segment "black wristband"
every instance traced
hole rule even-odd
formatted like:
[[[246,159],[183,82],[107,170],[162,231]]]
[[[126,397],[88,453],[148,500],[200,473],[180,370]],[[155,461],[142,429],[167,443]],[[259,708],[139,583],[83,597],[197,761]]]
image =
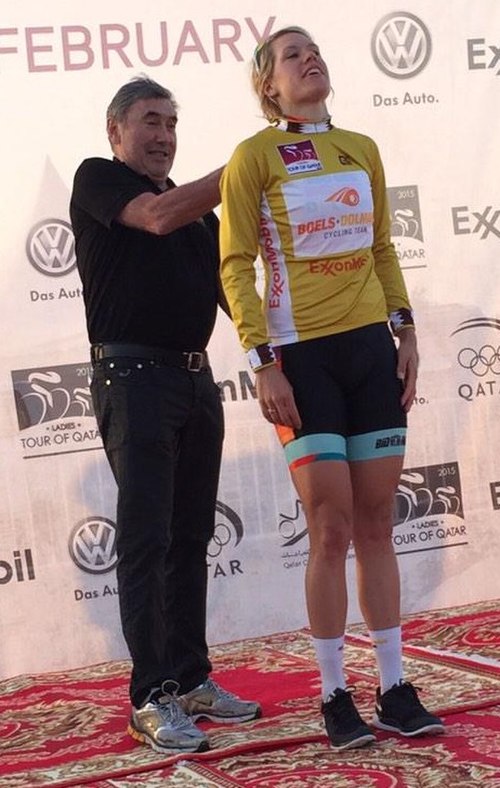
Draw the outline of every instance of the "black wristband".
[[[391,311],[389,318],[392,331],[396,333],[404,328],[410,327],[414,328],[415,324],[412,309],[401,308],[392,312]]]
[[[266,366],[276,363],[277,359],[273,349],[267,342],[251,349],[246,353],[251,367],[254,371]]]

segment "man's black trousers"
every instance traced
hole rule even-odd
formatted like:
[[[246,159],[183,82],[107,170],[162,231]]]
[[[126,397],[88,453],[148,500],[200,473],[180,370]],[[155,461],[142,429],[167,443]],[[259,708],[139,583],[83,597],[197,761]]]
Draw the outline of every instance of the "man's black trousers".
[[[164,680],[172,679],[180,683],[179,693],[187,692],[205,680],[211,669],[206,640],[207,546],[213,534],[224,426],[220,392],[208,368],[198,373],[171,366],[158,365],[147,359],[111,358],[95,364],[91,389],[94,408],[106,454],[118,486],[117,519],[117,578],[122,628],[133,663],[130,691],[133,706],[140,706],[152,688],[159,687]]]

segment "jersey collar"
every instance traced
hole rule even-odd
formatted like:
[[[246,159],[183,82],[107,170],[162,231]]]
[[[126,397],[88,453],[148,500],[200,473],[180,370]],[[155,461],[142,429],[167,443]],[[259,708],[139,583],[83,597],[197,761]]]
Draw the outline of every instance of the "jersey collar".
[[[303,133],[307,134],[327,132],[333,128],[330,117],[318,122],[302,121],[294,120],[287,118],[281,118],[276,120],[274,126],[280,130],[295,133]]]

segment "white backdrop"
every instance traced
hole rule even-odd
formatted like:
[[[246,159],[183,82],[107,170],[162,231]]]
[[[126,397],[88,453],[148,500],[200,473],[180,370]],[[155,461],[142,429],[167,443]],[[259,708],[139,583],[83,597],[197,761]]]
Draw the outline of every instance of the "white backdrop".
[[[254,0],[134,4],[108,0],[107,4],[28,0],[3,8],[0,23],[0,88],[2,99],[0,332],[0,676],[72,667],[127,656],[119,625],[114,566],[115,489],[96,430],[88,389],[88,344],[67,208],[73,175],[83,157],[109,154],[104,119],[106,106],[119,85],[143,71],[173,90],[180,104],[179,145],[173,176],[179,183],[204,174],[225,162],[236,144],[264,124],[250,89],[248,64],[259,37],[286,24],[302,24],[315,36],[330,67],[335,94],[330,107],[335,124],[374,136],[385,164],[393,221],[393,234],[417,317],[421,356],[420,390],[410,417],[409,446],[396,504],[394,541],[401,560],[404,612],[447,606],[500,596],[500,461],[499,457],[500,331],[498,266],[500,246],[500,109],[500,3],[496,0],[413,0],[396,6],[386,0],[333,3]],[[213,367],[223,393],[227,431],[215,538],[210,546],[209,634],[211,643],[305,626],[303,579],[308,546],[303,515],[272,428],[263,421],[255,401],[251,377],[229,321],[221,313],[210,348]],[[349,561],[350,622],[360,618],[355,596],[353,561]]]

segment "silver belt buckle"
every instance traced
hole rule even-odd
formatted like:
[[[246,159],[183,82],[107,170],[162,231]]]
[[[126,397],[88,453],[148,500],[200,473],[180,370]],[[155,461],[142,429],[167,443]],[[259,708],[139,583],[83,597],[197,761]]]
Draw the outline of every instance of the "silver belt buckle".
[[[204,353],[200,352],[190,352],[186,354],[188,356],[187,363],[187,370],[189,371],[198,372],[202,370],[204,359]]]

